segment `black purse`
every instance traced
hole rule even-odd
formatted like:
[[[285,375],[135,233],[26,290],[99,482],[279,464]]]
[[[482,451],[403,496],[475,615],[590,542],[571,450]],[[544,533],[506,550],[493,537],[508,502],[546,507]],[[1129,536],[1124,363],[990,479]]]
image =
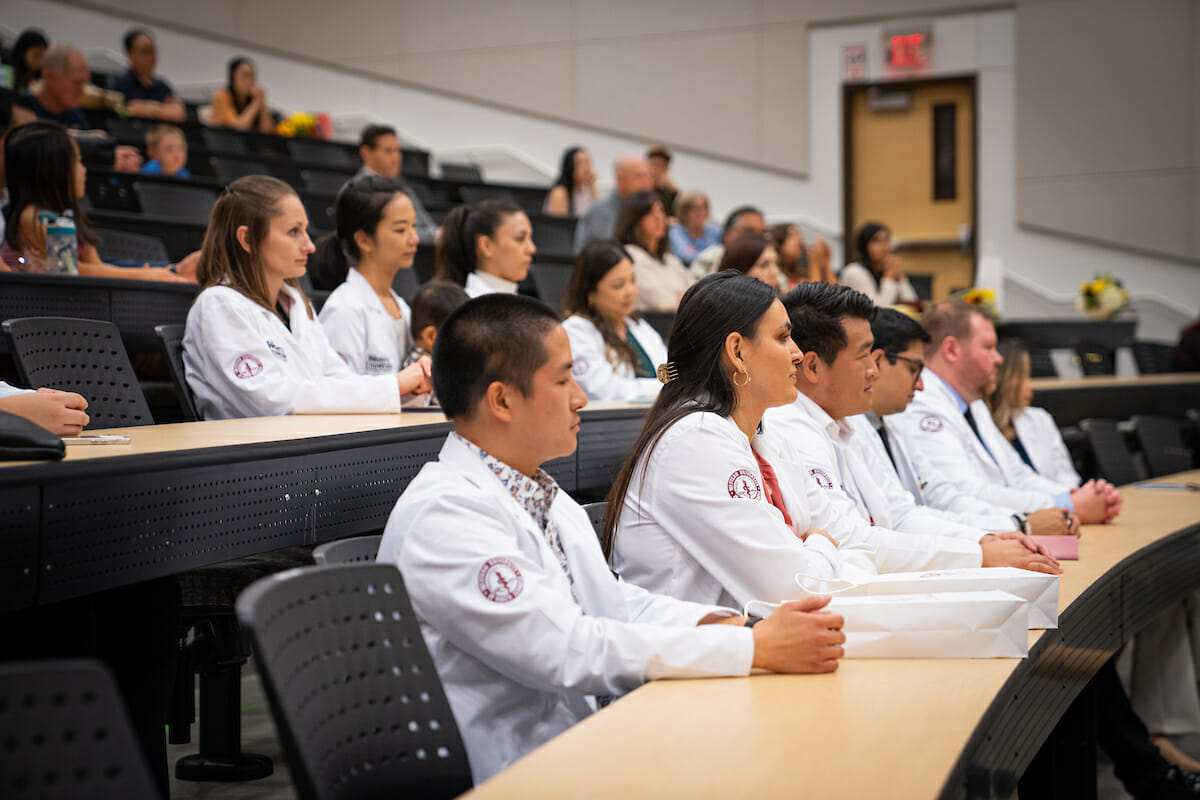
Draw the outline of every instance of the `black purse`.
[[[60,460],[64,457],[66,448],[61,438],[42,427],[22,417],[11,413],[0,411],[0,461],[41,460]]]

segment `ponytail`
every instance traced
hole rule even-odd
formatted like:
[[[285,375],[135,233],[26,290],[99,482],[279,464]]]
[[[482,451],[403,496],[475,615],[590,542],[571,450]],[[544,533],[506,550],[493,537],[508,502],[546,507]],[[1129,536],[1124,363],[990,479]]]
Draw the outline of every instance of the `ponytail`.
[[[469,274],[476,271],[478,266],[477,241],[480,236],[495,237],[497,230],[510,215],[522,213],[521,207],[511,200],[496,198],[457,207],[450,212],[442,223],[442,233],[435,251],[435,277],[465,286]]]

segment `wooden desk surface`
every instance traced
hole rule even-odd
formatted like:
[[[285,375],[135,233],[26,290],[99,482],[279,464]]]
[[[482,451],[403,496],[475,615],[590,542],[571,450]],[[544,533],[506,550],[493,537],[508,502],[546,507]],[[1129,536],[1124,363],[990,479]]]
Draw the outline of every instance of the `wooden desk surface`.
[[[1086,376],[1074,379],[1066,379],[1045,377],[1031,379],[1034,391],[1047,390],[1117,388],[1178,385],[1183,384],[1200,384],[1200,373],[1167,373],[1145,375],[1133,377],[1120,377],[1105,375]]]
[[[844,660],[836,674],[819,676],[758,675],[745,679],[652,682],[607,707],[476,789],[470,796],[481,798],[553,797],[604,798],[654,795],[669,797],[770,797],[785,794],[825,798],[903,797],[926,798],[939,796],[967,741],[1021,661],[1017,659]],[[1146,544],[1200,521],[1200,493],[1125,488],[1125,506],[1116,525],[1084,527],[1079,562],[1065,562],[1060,585],[1060,609],[1065,611],[1092,583]],[[1030,631],[1031,646],[1046,634]]]

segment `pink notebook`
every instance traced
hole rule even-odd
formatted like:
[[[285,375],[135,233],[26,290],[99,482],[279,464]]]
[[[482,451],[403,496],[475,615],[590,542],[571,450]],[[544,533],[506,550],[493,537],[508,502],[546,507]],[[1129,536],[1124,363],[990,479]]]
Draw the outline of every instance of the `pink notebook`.
[[[1052,556],[1058,560],[1079,560],[1078,541],[1077,536],[1063,535],[1041,535],[1031,537],[1047,548]]]

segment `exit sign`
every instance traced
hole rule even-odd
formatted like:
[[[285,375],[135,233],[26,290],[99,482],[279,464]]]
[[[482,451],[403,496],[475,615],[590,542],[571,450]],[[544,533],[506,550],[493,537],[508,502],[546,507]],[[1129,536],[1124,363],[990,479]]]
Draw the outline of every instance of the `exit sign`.
[[[923,71],[931,67],[931,51],[932,39],[931,30],[910,30],[885,32],[885,49],[887,66],[891,70],[901,72]]]

